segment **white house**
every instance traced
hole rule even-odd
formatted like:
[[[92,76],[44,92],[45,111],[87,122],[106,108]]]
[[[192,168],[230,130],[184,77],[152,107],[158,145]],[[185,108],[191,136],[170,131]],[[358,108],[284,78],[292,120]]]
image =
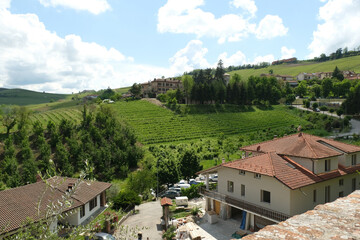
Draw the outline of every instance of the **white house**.
[[[202,189],[201,194],[206,197],[206,210],[214,212],[223,219],[233,218],[240,219],[242,228],[246,230],[251,229],[258,230],[267,225],[277,223],[295,215],[303,213],[313,208],[317,205],[325,203],[347,195],[359,188],[360,176],[356,171],[360,169],[360,147],[302,133],[291,135],[241,148],[246,152],[246,158],[230,162],[199,172],[207,175],[217,172],[218,176],[218,185],[216,191],[210,191],[206,183],[207,189]],[[248,156],[251,152],[252,156]]]
[[[106,200],[106,195],[105,191],[112,185],[109,183],[94,181],[79,181],[79,179],[58,177],[57,176],[47,180],[47,184],[42,180],[35,183],[11,189],[0,191],[0,238],[16,233],[26,221],[29,218],[36,222],[43,219],[52,218],[55,212],[49,209],[52,203],[58,206],[54,208],[62,211],[59,213],[66,213],[69,215],[64,218],[63,222],[76,226],[81,224],[90,218],[99,214],[100,210],[105,208]],[[70,205],[62,208],[64,205],[63,196],[68,196]],[[58,222],[55,218],[51,226],[52,230],[56,231]]]

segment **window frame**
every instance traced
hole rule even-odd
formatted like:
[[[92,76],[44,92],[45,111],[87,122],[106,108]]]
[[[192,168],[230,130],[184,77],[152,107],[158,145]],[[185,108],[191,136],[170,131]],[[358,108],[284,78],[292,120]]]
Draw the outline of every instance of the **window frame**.
[[[344,184],[344,179],[339,179],[339,186],[343,186]]]
[[[268,203],[270,204],[271,202],[271,192],[270,191],[262,190],[261,191],[261,202]],[[264,201],[268,198],[265,198],[265,195],[263,194],[268,193],[269,197],[268,195],[269,201]]]
[[[313,191],[313,201],[314,203],[317,202],[317,192],[315,188]]]
[[[351,157],[351,165],[353,166],[357,165],[357,155],[355,154],[354,153]]]
[[[86,211],[85,205],[81,205],[83,206],[80,206],[80,218],[83,218],[86,214],[85,210]]]
[[[327,172],[331,170],[331,163],[330,159],[326,159],[325,162],[325,167],[324,165],[325,172]]]
[[[241,196],[244,197],[245,197],[245,190],[246,192],[245,185],[243,184],[241,184]]]
[[[89,211],[91,211],[95,208],[97,207],[97,195],[96,197],[90,200],[89,203]]]
[[[326,186],[325,187],[325,203],[327,203],[331,201],[331,190],[330,185]]]
[[[261,179],[261,174],[257,173],[254,173],[254,178],[259,179]]]
[[[228,192],[234,192],[234,182],[232,181],[227,181],[227,188]]]
[[[245,173],[245,170],[239,170],[239,175],[243,175],[244,177]]]
[[[339,193],[339,197],[344,197],[344,191],[340,191]]]

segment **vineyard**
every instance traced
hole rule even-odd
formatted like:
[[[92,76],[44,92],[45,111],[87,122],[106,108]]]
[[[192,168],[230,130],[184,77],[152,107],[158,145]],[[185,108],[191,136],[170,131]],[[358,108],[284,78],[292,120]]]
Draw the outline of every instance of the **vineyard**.
[[[79,123],[81,118],[81,109],[76,107],[73,107],[69,108],[62,108],[54,110],[46,111],[32,114],[31,116],[31,120],[34,121],[38,120],[39,121],[45,126],[50,119],[52,121],[56,124],[61,123],[59,122],[63,119],[67,119],[72,121],[75,123]]]
[[[171,142],[211,137],[217,137],[222,133],[229,136],[231,135],[248,133],[271,129],[277,129],[288,128],[292,125],[296,126],[300,125],[307,125],[306,121],[300,118],[290,111],[284,106],[274,106],[274,109],[265,111],[254,108],[255,110],[251,112],[233,112],[201,114],[195,114],[177,115],[167,109],[157,106],[145,101],[135,101],[131,102],[118,102],[113,105],[120,119],[126,122],[134,129],[139,141],[145,144],[151,144]]]

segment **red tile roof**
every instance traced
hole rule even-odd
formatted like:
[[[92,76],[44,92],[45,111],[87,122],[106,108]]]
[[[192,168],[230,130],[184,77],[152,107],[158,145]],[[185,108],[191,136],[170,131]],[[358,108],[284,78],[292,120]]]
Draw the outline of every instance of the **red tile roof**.
[[[56,203],[61,200],[68,188],[68,184],[74,184],[79,180],[72,178],[54,177],[48,180],[49,186],[43,181],[11,189],[0,191],[0,234],[2,233],[9,232],[18,228],[24,223],[27,217],[28,217],[35,221],[38,221],[46,217],[51,212],[48,212],[48,207],[49,203]],[[67,211],[83,205],[88,202],[96,196],[110,187],[110,183],[91,181],[83,181],[85,182],[80,182],[76,188],[75,193],[70,199],[72,200],[72,205],[64,210]]]
[[[338,156],[342,154],[341,151],[347,153],[360,152],[360,147],[331,140],[303,133],[297,133],[299,134],[290,135],[285,137],[251,145],[249,146],[242,147],[241,150],[264,153],[269,152],[275,152],[281,155],[293,156],[314,159],[319,159],[329,157]]]
[[[170,206],[168,205],[172,206],[172,200],[166,197],[162,198],[160,202],[161,204],[161,206]]]

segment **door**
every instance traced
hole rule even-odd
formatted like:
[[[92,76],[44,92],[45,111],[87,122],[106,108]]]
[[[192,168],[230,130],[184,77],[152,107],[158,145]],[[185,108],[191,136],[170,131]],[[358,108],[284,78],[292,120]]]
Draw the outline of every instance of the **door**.
[[[215,200],[214,201],[214,210],[218,216],[220,213],[220,202],[219,202]]]

